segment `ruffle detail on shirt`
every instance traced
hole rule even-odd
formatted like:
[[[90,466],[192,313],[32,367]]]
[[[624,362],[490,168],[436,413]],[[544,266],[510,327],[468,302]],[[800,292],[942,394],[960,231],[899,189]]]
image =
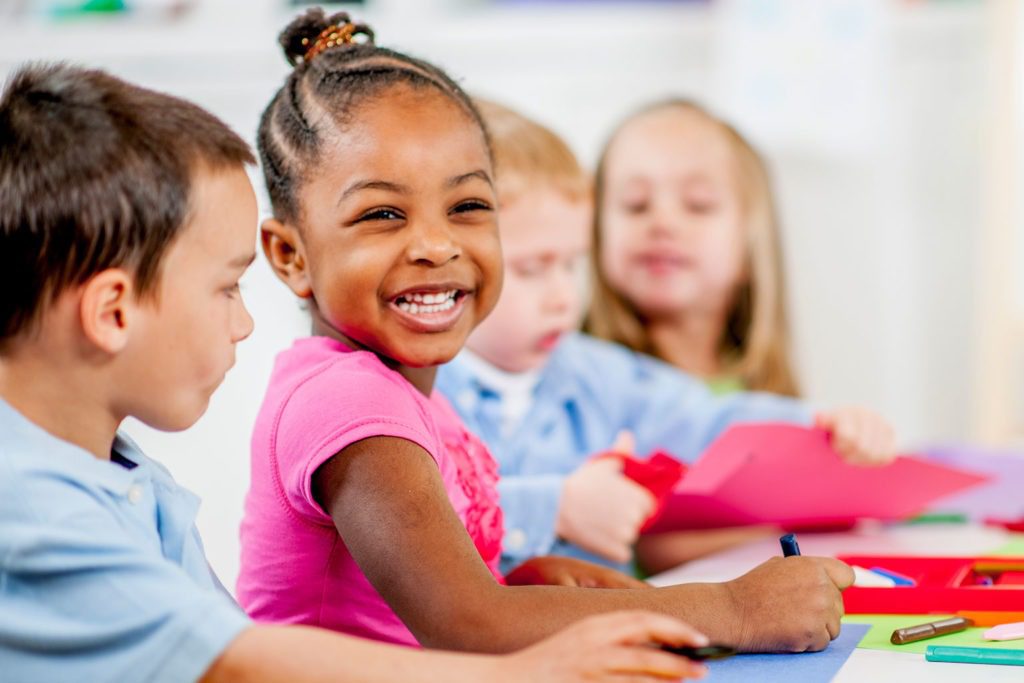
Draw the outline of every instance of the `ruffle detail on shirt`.
[[[504,531],[497,484],[499,477],[497,463],[482,442],[463,428],[456,434],[446,433],[443,438],[445,447],[457,471],[457,481],[469,504],[460,516],[481,557],[495,575],[500,578],[499,565]]]

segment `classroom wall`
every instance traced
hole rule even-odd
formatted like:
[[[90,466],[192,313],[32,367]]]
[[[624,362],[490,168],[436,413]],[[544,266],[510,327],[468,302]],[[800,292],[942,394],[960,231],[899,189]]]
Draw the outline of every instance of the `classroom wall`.
[[[794,17],[792,2],[655,3],[488,6],[479,2],[459,11],[455,0],[425,5],[392,0],[364,13],[383,43],[408,50],[446,66],[471,91],[509,103],[559,130],[589,164],[612,126],[636,105],[671,94],[707,100],[739,123],[770,156],[779,194],[799,364],[809,400],[819,405],[865,402],[891,417],[908,445],[971,438],[969,416],[976,243],[980,213],[980,135],[985,123],[986,24],[981,3],[902,4],[867,0],[829,0]],[[16,24],[0,17],[0,75],[24,59],[64,58],[106,68],[131,80],[196,100],[252,140],[260,111],[287,72],[274,37],[291,13],[266,0],[242,3],[209,0],[177,25],[84,22],[60,25]],[[132,424],[128,431],[204,499],[199,521],[213,566],[230,587],[238,571],[237,529],[248,478],[248,438],[275,353],[306,330],[306,315],[260,259],[245,279],[243,293],[256,321],[256,332],[238,351],[238,362],[200,423],[182,434],[163,434]]]

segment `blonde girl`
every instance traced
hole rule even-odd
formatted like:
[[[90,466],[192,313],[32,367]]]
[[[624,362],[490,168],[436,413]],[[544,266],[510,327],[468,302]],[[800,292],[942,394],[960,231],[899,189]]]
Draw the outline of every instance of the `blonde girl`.
[[[596,177],[596,208],[593,255],[595,292],[586,325],[590,333],[660,358],[709,381],[713,388],[759,390],[792,396],[799,395],[799,385],[791,360],[779,228],[767,170],[761,156],[734,128],[695,103],[671,99],[645,108],[628,118],[614,133],[601,156]]]

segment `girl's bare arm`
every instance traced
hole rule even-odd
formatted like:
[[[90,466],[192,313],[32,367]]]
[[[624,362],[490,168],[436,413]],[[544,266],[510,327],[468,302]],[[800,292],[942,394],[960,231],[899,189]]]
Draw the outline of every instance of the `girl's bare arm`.
[[[624,609],[641,609],[668,614],[686,621],[714,640],[754,650],[790,650],[821,649],[838,634],[842,605],[839,590],[847,578],[842,563],[812,558],[777,559],[732,582],[720,584],[691,584],[651,590],[594,589],[547,586],[502,586],[495,582],[450,504],[434,461],[424,449],[404,439],[377,436],[351,445],[323,465],[314,475],[314,495],[330,516],[362,571],[424,646],[478,652],[507,652],[536,642],[586,615]]]

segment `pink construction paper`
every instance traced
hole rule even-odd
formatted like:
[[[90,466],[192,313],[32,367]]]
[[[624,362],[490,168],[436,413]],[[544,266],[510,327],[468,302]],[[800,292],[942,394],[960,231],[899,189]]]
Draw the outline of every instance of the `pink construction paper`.
[[[771,523],[793,528],[846,526],[862,518],[889,520],[903,519],[921,512],[935,499],[986,481],[987,476],[905,455],[885,467],[865,467],[846,464],[830,445],[827,431],[784,424],[744,424],[731,427],[710,446],[679,483],[651,531]]]

